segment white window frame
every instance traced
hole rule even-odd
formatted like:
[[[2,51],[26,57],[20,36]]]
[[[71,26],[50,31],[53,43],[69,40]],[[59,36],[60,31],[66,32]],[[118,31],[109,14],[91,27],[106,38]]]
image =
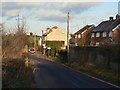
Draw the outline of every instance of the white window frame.
[[[92,37],[91,35],[92,38],[95,37],[95,33],[92,33]]]
[[[96,35],[96,37],[100,37],[100,32],[97,32]]]
[[[109,37],[112,37],[112,33],[113,34],[111,30],[109,33]]]
[[[100,42],[96,42],[96,46],[99,46],[100,44]]]
[[[78,35],[76,33],[75,37],[76,39]]]
[[[103,37],[107,37],[107,33],[105,32],[103,32],[102,35]]]
[[[78,34],[78,38],[81,38],[81,34]]]

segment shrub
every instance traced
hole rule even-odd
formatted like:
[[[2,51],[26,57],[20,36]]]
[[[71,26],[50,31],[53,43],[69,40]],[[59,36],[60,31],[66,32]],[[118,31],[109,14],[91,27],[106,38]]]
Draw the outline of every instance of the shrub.
[[[56,55],[56,48],[51,48],[50,55],[53,57],[57,56]]]
[[[79,46],[83,46],[84,45],[83,42],[79,42],[78,45]]]

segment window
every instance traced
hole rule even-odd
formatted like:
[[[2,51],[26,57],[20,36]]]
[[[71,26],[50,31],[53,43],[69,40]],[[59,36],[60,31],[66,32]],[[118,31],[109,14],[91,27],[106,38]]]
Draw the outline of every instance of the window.
[[[100,37],[100,33],[96,33],[96,37]]]
[[[77,38],[77,34],[76,33],[75,38]]]
[[[95,33],[92,33],[92,37],[95,37]]]
[[[78,34],[78,38],[81,38],[81,34]]]
[[[103,35],[102,33],[103,37],[104,37],[108,36],[106,34],[108,33],[104,32],[103,31]]]
[[[112,32],[109,32],[109,37],[112,37]]]
[[[96,46],[100,45],[99,44],[99,42],[96,42]]]

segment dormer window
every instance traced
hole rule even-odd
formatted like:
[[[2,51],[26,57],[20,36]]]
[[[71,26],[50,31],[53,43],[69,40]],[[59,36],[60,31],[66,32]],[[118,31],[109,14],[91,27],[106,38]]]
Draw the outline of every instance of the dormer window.
[[[109,37],[112,37],[112,32],[113,31],[109,32]]]
[[[81,34],[78,34],[78,38],[81,38]]]
[[[96,37],[100,37],[100,33],[98,31],[96,34]]]
[[[102,37],[104,37],[108,36],[107,35],[106,31],[105,33],[104,31],[102,35],[104,36]]]

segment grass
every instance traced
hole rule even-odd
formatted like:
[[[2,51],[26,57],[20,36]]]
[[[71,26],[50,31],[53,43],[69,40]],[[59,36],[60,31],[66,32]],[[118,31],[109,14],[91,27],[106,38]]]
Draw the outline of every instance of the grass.
[[[15,88],[35,88],[36,86],[33,79],[34,78],[32,72],[33,71],[31,66],[23,68],[25,69],[25,72],[24,73],[20,75],[19,80],[19,82],[20,83],[16,84]]]
[[[95,77],[103,80],[109,82],[118,86],[120,86],[120,75],[119,77],[120,73],[114,71],[110,69],[109,70],[101,66],[97,65],[91,65],[93,64],[89,65],[86,65],[84,66],[78,63],[72,62],[74,63],[68,63],[64,64],[66,65],[78,71],[79,71],[83,72],[87,74]]]

